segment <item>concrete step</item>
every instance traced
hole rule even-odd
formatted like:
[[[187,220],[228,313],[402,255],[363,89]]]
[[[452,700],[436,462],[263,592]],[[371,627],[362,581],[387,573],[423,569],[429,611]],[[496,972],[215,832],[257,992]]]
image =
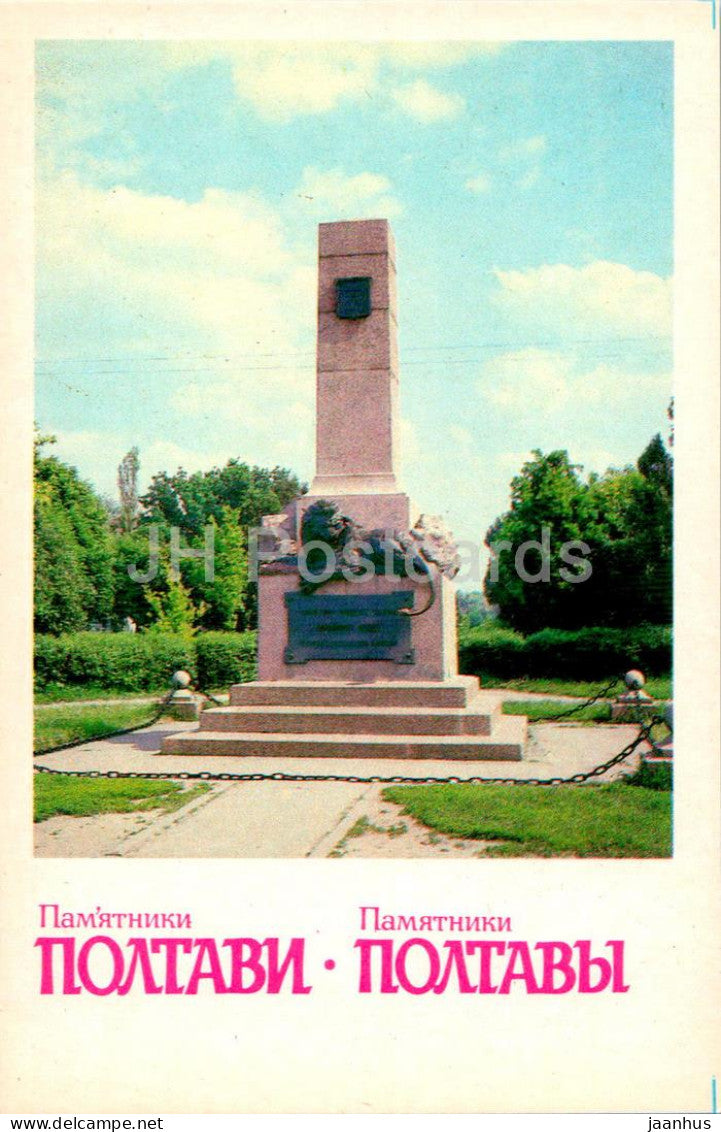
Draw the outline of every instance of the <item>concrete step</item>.
[[[403,681],[364,683],[353,683],[326,681],[294,681],[256,682],[233,685],[230,689],[230,705],[246,707],[257,706],[306,707],[390,707],[457,708],[469,706],[470,700],[479,690],[478,677],[459,676],[448,680],[435,682]]]
[[[490,735],[495,721],[502,713],[502,698],[500,694],[481,693],[472,702],[472,706],[461,708],[397,707],[300,707],[278,706],[214,708],[203,712],[200,722],[200,731],[222,731],[260,733],[399,735]]]
[[[504,715],[495,725],[492,736],[468,736],[398,735],[266,733],[211,731],[189,732],[168,736],[163,743],[163,754],[224,756],[310,758],[324,757],[398,759],[491,760],[521,761],[527,729],[525,717]]]

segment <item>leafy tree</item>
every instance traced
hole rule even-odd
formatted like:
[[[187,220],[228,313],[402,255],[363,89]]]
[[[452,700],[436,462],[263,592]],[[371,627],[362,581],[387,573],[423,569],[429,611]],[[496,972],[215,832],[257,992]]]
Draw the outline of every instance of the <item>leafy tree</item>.
[[[180,580],[170,579],[167,590],[164,594],[149,593],[146,598],[156,618],[147,631],[165,633],[171,633],[190,638],[196,633],[198,620],[204,612],[204,608],[193,603],[189,592]]]
[[[162,472],[153,476],[148,490],[140,501],[143,507],[142,523],[154,522],[178,527],[188,534],[199,535],[210,520],[222,523],[224,509],[229,508],[236,513],[239,524],[242,528],[258,525],[263,515],[277,513],[288,503],[308,489],[289,470],[277,467],[271,470],[248,465],[232,458],[223,468],[189,474],[182,468],[172,475]]]
[[[35,504],[34,523],[34,543],[35,559],[34,582],[34,617],[36,631],[43,633],[71,632],[87,626],[86,608],[91,602],[92,590],[83,568],[82,556],[67,515],[55,503],[40,498]]]
[[[573,590],[580,585],[570,580],[578,574],[578,569],[562,555],[564,546],[583,539],[586,508],[578,467],[570,463],[567,452],[555,451],[546,455],[535,449],[532,460],[526,463],[511,483],[511,509],[491,527],[486,537],[486,544],[495,553],[484,585],[488,601],[499,606],[503,619],[511,626],[525,632],[532,632],[545,626],[574,623],[577,598]]]
[[[206,580],[204,558],[189,558],[181,561],[181,571],[193,594],[198,594],[206,609],[201,622],[204,628],[233,630],[242,626],[248,579],[248,565],[246,537],[230,507],[225,507],[220,522],[212,518],[209,524],[213,528],[214,568],[212,580]],[[201,547],[205,540],[195,540]]]
[[[166,545],[173,527],[179,530],[184,548],[203,549],[205,526],[214,526],[215,548],[215,577],[213,581],[205,581],[203,560],[185,558],[180,562],[183,581],[189,587],[193,600],[206,606],[202,621],[204,628],[249,628],[255,624],[257,609],[254,585],[248,582],[247,527],[259,525],[262,515],[276,513],[307,489],[290,470],[277,467],[270,469],[249,466],[237,459],[232,459],[222,468],[189,474],[182,468],[172,475],[162,471],[153,477],[148,490],[140,501],[143,509],[137,530],[140,535],[149,524],[157,524],[161,542]],[[138,608],[138,615],[130,611],[140,625],[148,611]],[[122,586],[124,600],[133,588]]]
[[[151,568],[149,530],[141,528],[128,533],[117,532],[114,541],[114,619],[117,624],[123,622],[126,617],[131,617],[139,627],[149,626],[155,618],[155,612],[148,599],[150,594],[161,591],[167,584],[166,568],[158,562],[158,576],[145,583],[139,581],[129,573],[144,575]]]
[[[456,598],[457,616],[460,624],[470,627],[479,625],[493,617],[493,613],[489,608],[483,593],[479,591],[459,591]]]
[[[76,470],[53,456],[45,456],[41,450],[55,438],[37,435],[35,440],[34,457],[35,609],[35,626],[37,631],[54,633],[83,628],[93,621],[105,622],[112,614],[114,581],[113,576],[113,547],[106,509],[92,488],[80,479]]]
[[[670,621],[672,614],[673,542],[673,464],[671,456],[664,446],[661,436],[656,434],[638,460],[637,467],[640,474],[629,511],[629,525],[635,533],[634,558],[633,562],[637,589],[637,606],[642,619]]]
[[[635,625],[643,622],[666,623],[671,619],[672,583],[672,524],[673,470],[671,457],[658,434],[642,453],[635,468],[611,469],[602,476],[591,475],[585,484],[565,452],[554,452],[546,456],[537,451],[513,481],[511,510],[494,522],[486,537],[487,545],[506,541],[510,545],[491,566],[484,585],[488,599],[498,605],[503,621],[527,633],[543,627],[574,628],[589,624]],[[549,530],[546,579],[531,583],[518,571],[514,553],[527,541],[540,542],[544,525]],[[580,582],[569,579],[581,576],[581,550],[572,552],[578,565],[568,567],[561,552],[562,545],[580,539],[588,546],[587,560],[591,568]],[[540,576],[543,551],[532,547],[525,555],[525,573]]]

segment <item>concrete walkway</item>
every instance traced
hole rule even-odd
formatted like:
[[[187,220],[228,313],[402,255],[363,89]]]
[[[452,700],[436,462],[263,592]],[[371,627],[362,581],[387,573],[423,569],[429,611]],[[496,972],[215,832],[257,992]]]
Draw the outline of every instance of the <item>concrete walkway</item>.
[[[171,814],[152,812],[74,817],[56,817],[35,825],[35,854],[40,857],[287,858],[342,856],[404,857],[478,854],[479,843],[445,839],[403,816],[401,810],[382,799],[383,786],[366,782],[212,782],[210,789]],[[532,727],[524,762],[348,759],[195,757],[156,754],[165,735],[194,728],[196,724],[164,721],[154,727],[109,740],[93,742],[67,752],[36,757],[39,764],[60,769],[118,771],[245,773],[321,775],[440,777],[568,777],[607,761],[634,738],[637,728],[627,725],[538,724]],[[608,781],[637,767],[637,753],[595,782]]]

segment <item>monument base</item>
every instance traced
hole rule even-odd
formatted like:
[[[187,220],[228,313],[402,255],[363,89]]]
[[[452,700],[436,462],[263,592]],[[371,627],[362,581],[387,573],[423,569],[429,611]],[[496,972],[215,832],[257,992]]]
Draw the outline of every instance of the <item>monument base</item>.
[[[442,681],[392,681],[367,683],[309,680],[258,682],[234,685],[230,691],[230,706],[202,711],[199,730],[166,737],[162,753],[184,755],[225,755],[255,757],[318,757],[519,761],[522,757],[527,730],[526,717],[502,715],[502,692],[482,691],[476,677],[460,676]]]
[[[260,681],[335,681],[360,683],[410,681],[442,681],[457,675],[457,655],[455,593],[452,584],[443,576],[435,580],[433,593],[428,583],[418,584],[403,578],[379,575],[362,582],[333,580],[317,591],[316,604],[321,608],[327,598],[345,598],[356,600],[390,598],[395,594],[406,595],[401,605],[409,605],[418,610],[431,603],[427,610],[405,619],[412,646],[409,656],[353,658],[312,658],[294,657],[289,632],[287,596],[300,593],[297,569],[279,564],[266,566],[259,580],[258,670]]]

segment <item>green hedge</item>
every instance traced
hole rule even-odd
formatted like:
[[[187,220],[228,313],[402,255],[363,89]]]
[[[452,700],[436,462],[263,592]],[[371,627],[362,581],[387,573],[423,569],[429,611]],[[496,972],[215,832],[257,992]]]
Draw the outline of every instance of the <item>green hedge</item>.
[[[196,649],[198,686],[205,689],[218,688],[235,683],[247,682],[257,678],[257,645],[255,632],[237,633],[233,632],[207,631],[197,636],[194,640]]]
[[[153,692],[167,688],[170,676],[178,668],[188,669],[199,688],[217,688],[256,679],[256,634],[206,631],[189,640],[173,634],[83,632],[59,636],[37,635],[35,639],[35,689],[40,692],[49,685],[83,686],[88,685],[121,691]],[[462,630],[459,636],[459,664],[461,673],[475,675],[489,674],[501,679],[528,677],[553,677],[598,681],[636,666],[648,676],[667,674],[671,670],[672,636],[669,627],[645,626],[627,630],[592,627],[578,631],[544,630],[525,638],[516,632],[493,625],[484,625]]]
[[[545,629],[525,638],[514,631],[496,627],[479,626],[461,631],[459,635],[459,665],[461,673],[475,675],[489,674],[501,679],[554,677],[587,680],[600,680],[638,667],[648,676],[670,673],[672,657],[672,631],[667,626],[642,626],[632,629],[618,629],[594,627],[573,631]]]
[[[200,634],[189,640],[176,634],[78,632],[59,636],[35,635],[35,689],[40,692],[49,685],[83,686],[88,685],[121,691],[152,692],[168,688],[171,674],[178,669],[187,669],[200,688],[216,687],[255,678],[255,633],[209,632]]]

